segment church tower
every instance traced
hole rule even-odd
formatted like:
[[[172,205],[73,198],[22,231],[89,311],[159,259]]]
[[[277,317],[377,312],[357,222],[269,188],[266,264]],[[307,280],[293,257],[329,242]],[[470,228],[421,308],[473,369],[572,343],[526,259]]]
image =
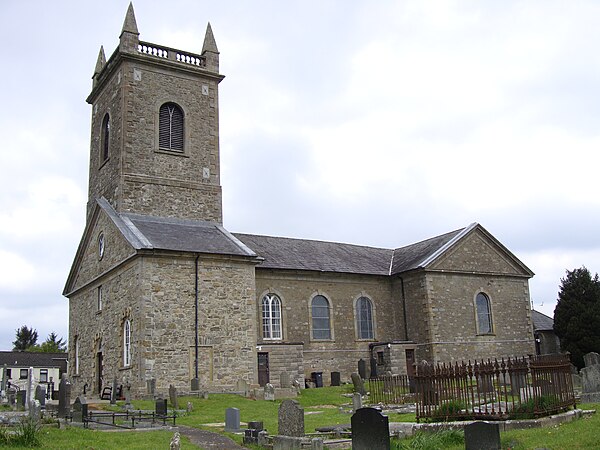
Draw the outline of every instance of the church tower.
[[[210,221],[222,224],[222,198],[220,182],[218,113],[218,84],[224,77],[219,74],[219,53],[209,24],[207,28],[203,47],[200,55],[140,41],[133,7],[130,3],[124,22],[118,47],[107,61],[101,47],[93,77],[93,87],[87,101],[92,107],[88,213],[88,220],[98,198],[104,197],[118,213],[133,213],[143,215]]]

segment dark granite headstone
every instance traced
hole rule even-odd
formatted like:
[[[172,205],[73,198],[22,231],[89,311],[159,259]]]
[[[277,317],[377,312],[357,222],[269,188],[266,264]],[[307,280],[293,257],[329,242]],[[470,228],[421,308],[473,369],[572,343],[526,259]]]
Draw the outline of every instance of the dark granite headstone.
[[[378,376],[377,361],[374,357],[371,357],[370,360],[370,378],[374,378]]]
[[[27,394],[25,390],[22,389],[16,392],[16,404],[18,409],[25,409],[26,399],[26,394]]]
[[[168,408],[167,407],[167,401],[168,400],[159,398],[155,402],[155,414],[158,416],[163,417],[167,415]]]
[[[340,386],[341,384],[341,379],[340,372],[334,371],[335,372],[331,372],[331,386]]]
[[[361,408],[354,413],[351,418],[352,438],[352,450],[390,450],[389,425],[389,421],[387,416],[383,415],[380,411],[373,408]]]
[[[367,378],[366,363],[362,358],[358,361],[358,373],[363,380]]]
[[[46,388],[43,384],[38,384],[36,387],[35,392],[35,396],[34,398],[40,402],[40,406],[41,408],[45,408],[46,400]]]
[[[499,424],[478,421],[464,427],[465,439],[465,450],[501,450],[500,431]]]
[[[88,413],[88,407],[87,400],[83,397],[77,397],[73,405],[73,422],[83,422],[86,417],[87,417]]]
[[[356,392],[360,394],[361,395],[366,395],[366,388],[365,390],[363,379],[361,378],[359,374],[353,373],[351,376],[352,381],[354,386],[354,392]]]
[[[224,431],[229,432],[240,432],[240,410],[237,408],[227,408],[225,412],[225,426]]]
[[[278,420],[278,435],[297,437],[304,437],[304,410],[296,400],[284,400],[279,407]]]

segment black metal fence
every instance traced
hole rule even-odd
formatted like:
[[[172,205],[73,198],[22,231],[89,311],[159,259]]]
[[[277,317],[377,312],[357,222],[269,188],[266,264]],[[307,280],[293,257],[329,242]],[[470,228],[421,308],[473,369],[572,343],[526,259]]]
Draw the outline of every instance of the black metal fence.
[[[572,382],[570,361],[567,355],[544,355],[525,358],[449,364],[419,365],[414,379],[416,394],[416,420],[432,420],[436,421],[469,419],[500,420],[538,417],[553,414],[575,406],[576,402]]]
[[[389,375],[370,378],[368,382],[369,400],[371,404],[380,403],[388,405],[392,404],[396,405],[415,402],[415,389],[414,380],[405,375]]]

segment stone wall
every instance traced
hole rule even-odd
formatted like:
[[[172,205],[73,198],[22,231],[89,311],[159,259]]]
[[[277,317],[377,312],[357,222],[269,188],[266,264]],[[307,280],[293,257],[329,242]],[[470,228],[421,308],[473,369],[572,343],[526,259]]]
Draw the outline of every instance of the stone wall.
[[[291,386],[281,386],[281,380],[282,374],[286,374],[290,382],[296,380],[300,380],[303,388],[305,375],[304,368],[303,345],[297,343],[283,344],[261,344],[259,351],[268,353],[269,361],[269,381],[275,388],[287,387]]]
[[[360,358],[369,359],[369,344],[373,342],[402,339],[397,324],[400,314],[397,303],[392,300],[391,284],[388,277],[342,274],[330,274],[267,270],[257,267],[256,273],[257,311],[256,322],[261,324],[260,303],[266,293],[276,293],[282,301],[282,318],[283,342],[304,342],[304,369],[305,377],[310,377],[311,372],[323,372],[324,382],[329,384],[330,372],[339,370],[343,380],[350,380],[351,373],[357,371],[357,363]],[[332,336],[332,340],[313,340],[311,333],[311,315],[310,306],[312,298],[318,294],[323,295],[329,300]],[[362,296],[368,297],[373,302],[374,330],[374,339],[358,339],[355,309],[355,301]],[[270,343],[262,339],[262,331],[260,327],[258,341],[259,345]]]

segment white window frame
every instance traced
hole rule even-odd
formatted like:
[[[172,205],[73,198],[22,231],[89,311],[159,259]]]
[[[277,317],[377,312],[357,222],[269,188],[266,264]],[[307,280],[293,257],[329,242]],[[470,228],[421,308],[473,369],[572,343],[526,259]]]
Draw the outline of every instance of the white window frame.
[[[125,319],[123,326],[123,367],[130,367],[131,363],[131,322],[129,319]]]
[[[283,337],[282,332],[282,303],[280,298],[275,294],[271,293],[264,296],[261,303],[261,308],[263,332],[263,339],[268,340],[282,340]]]

